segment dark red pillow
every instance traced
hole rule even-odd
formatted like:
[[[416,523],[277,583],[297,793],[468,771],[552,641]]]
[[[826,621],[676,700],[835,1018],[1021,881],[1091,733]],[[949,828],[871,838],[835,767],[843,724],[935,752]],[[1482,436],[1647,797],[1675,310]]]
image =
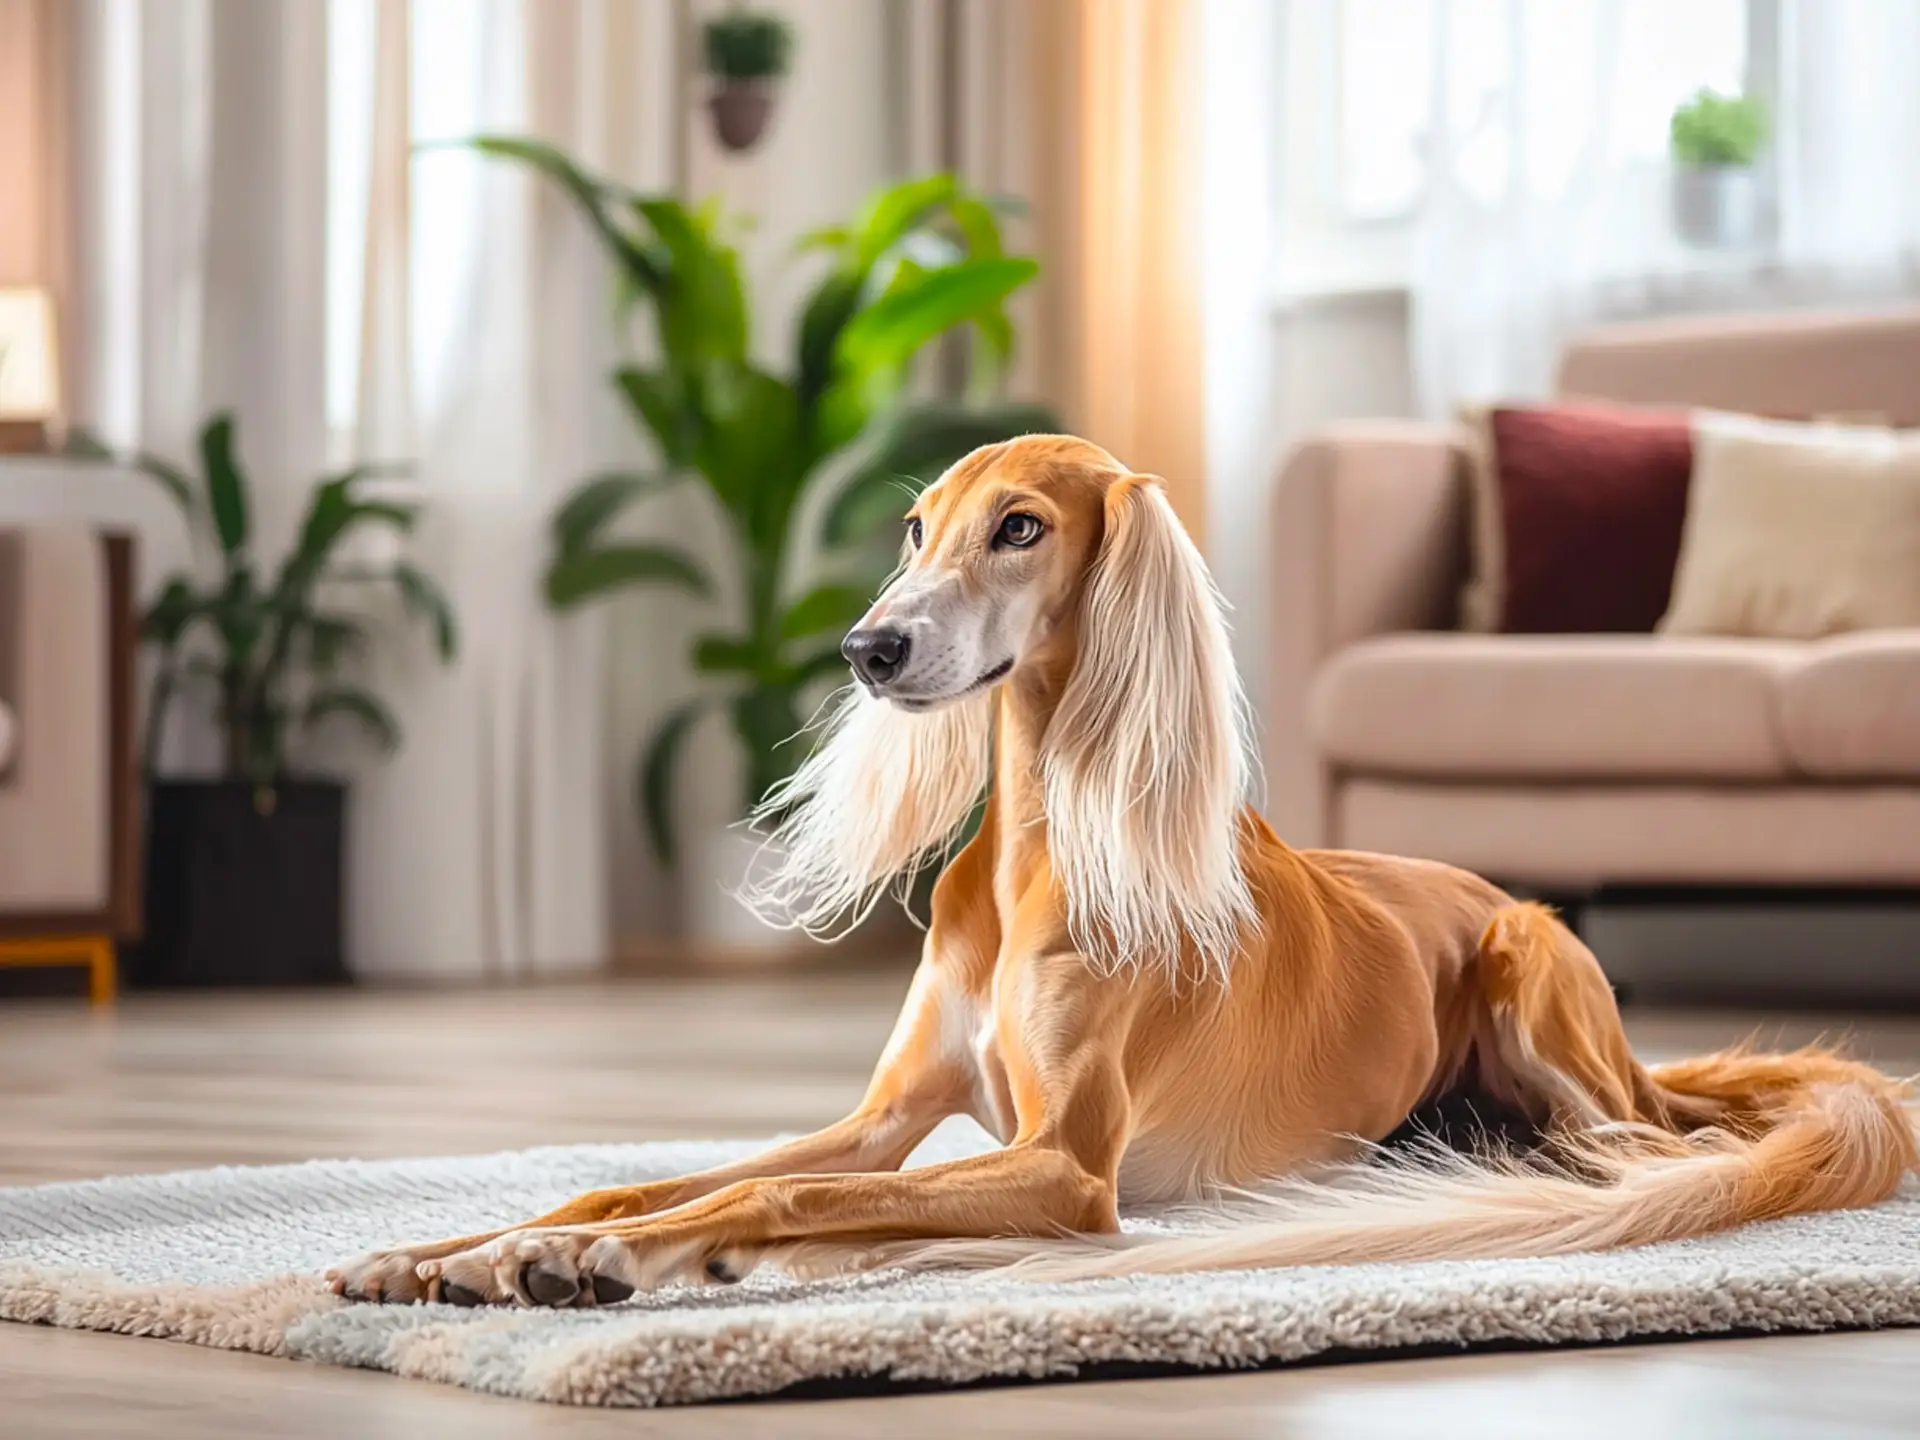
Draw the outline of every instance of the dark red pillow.
[[[1571,402],[1533,407],[1493,407],[1485,416],[1499,507],[1503,572],[1498,628],[1505,633],[1651,632],[1668,607],[1685,515],[1692,462],[1690,412]]]

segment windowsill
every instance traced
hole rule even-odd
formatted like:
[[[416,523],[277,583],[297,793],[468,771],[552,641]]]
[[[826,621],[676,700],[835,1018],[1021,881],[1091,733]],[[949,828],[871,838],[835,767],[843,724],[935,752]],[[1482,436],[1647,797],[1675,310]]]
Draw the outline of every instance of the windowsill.
[[[1406,302],[1411,288],[1403,277],[1383,276],[1312,277],[1292,276],[1276,282],[1269,291],[1270,309],[1278,319],[1316,311]]]
[[[1270,272],[1267,300],[1276,317],[1324,310],[1405,302],[1410,286],[1413,226],[1411,219],[1382,223],[1343,223],[1303,224],[1285,228],[1280,235],[1279,257]]]
[[[1679,314],[1750,309],[1783,309],[1879,303],[1911,293],[1917,279],[1911,262],[1838,264],[1786,259],[1770,246],[1746,251],[1697,252],[1667,263],[1645,267],[1641,274],[1600,277],[1581,286],[1583,307],[1592,320],[1604,323]]]
[[[1639,265],[1613,273],[1568,278],[1564,286],[1576,309],[1602,319],[1648,316],[1745,301],[1784,306],[1842,300],[1857,293],[1876,294],[1885,288],[1863,270],[1787,260],[1770,244],[1722,250],[1689,247],[1676,240]],[[1372,271],[1294,266],[1277,270],[1268,291],[1268,308],[1276,320],[1322,311],[1407,303],[1412,288],[1408,274],[1382,270]],[[1908,262],[1920,274],[1920,261]]]

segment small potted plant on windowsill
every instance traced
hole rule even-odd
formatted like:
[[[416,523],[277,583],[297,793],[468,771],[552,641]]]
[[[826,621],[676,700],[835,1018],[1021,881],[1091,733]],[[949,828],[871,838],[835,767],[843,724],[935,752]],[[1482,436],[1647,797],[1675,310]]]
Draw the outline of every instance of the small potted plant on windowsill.
[[[789,70],[793,40],[791,27],[779,16],[752,12],[738,6],[706,23],[703,30],[705,65],[714,85],[707,102],[717,138],[728,151],[745,152],[762,138],[772,114],[776,84]]]
[[[1757,243],[1762,231],[1762,205],[1756,162],[1768,132],[1768,113],[1762,101],[1750,95],[1726,96],[1704,89],[1674,111],[1669,129],[1674,163],[1672,196],[1676,230],[1687,243],[1710,248],[1739,248]]]
[[[208,585],[189,573],[171,576],[142,620],[142,638],[157,652],[144,750],[148,802],[145,940],[128,966],[131,983],[159,985],[313,984],[342,981],[344,785],[294,770],[289,743],[300,733],[339,717],[354,722],[386,750],[399,744],[398,724],[380,698],[350,680],[350,664],[374,639],[369,623],[342,602],[370,586],[394,592],[413,615],[428,622],[443,662],[456,653],[456,624],[436,582],[403,559],[342,559],[343,540],[367,527],[406,532],[416,520],[416,506],[368,491],[376,469],[358,468],[317,481],[294,543],[275,573],[257,565],[250,544],[251,504],[229,414],[207,423],[200,436],[201,476],[147,455],[131,462],[168,488],[200,535],[210,521],[221,574]],[[158,743],[174,698],[208,699],[222,743],[218,778],[161,778],[156,772]]]

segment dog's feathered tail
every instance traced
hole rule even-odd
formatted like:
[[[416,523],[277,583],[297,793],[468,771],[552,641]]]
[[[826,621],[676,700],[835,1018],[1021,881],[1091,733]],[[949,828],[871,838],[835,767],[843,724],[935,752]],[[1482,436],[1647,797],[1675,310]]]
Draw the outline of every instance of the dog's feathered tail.
[[[899,1247],[880,1260],[892,1265],[1005,1269],[1016,1277],[1053,1281],[1128,1275],[1324,1264],[1543,1256],[1641,1245],[1717,1233],[1756,1220],[1869,1205],[1890,1197],[1916,1162],[1916,1135],[1902,1083],[1820,1049],[1770,1056],[1735,1050],[1652,1070],[1663,1090],[1725,1106],[1722,1125],[1681,1138],[1635,1126],[1570,1139],[1566,1174],[1430,1151],[1346,1166],[1316,1180],[1292,1181],[1204,1206],[1196,1232],[945,1241]]]

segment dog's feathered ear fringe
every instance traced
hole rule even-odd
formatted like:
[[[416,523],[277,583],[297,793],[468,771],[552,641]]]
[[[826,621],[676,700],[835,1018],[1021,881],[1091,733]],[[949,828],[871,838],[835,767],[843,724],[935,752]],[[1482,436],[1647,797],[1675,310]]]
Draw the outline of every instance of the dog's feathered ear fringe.
[[[1158,967],[1177,978],[1190,967],[1222,979],[1256,919],[1239,855],[1241,809],[1251,782],[1246,708],[1230,649],[1222,601],[1197,550],[1154,477],[1130,476],[1114,483],[1107,493],[1103,545],[1086,584],[1076,665],[1046,734],[1042,760],[1050,855],[1067,903],[1069,931],[1078,948],[1101,970]]]
[[[822,744],[794,775],[771,790],[754,813],[754,821],[771,829],[770,873],[747,884],[739,898],[769,923],[803,930],[819,938],[832,938],[862,921],[897,877],[904,881],[940,858],[950,837],[965,820],[990,774],[992,695],[986,691],[929,712],[907,713],[854,687],[828,723]]]

